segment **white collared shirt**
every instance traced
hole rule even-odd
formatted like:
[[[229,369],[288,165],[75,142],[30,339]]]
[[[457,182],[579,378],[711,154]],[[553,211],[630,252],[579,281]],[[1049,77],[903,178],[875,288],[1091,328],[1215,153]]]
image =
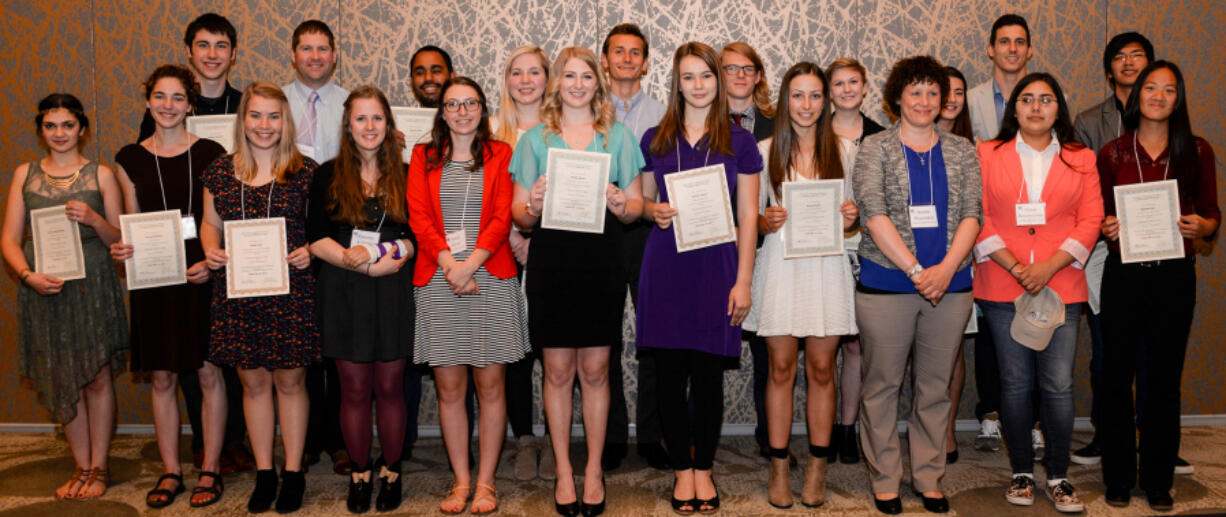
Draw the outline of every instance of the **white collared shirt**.
[[[314,147],[315,155],[311,157],[318,163],[322,163],[333,158],[338,154],[342,119],[345,101],[349,95],[349,91],[337,85],[335,81],[331,80],[316,91],[320,97],[316,106],[317,122],[314,138]],[[288,98],[292,115],[297,127],[303,120],[307,102],[312,90],[296,78],[281,88]]]
[[[1060,149],[1060,144],[1053,130],[1050,143],[1044,150],[1037,150],[1028,145],[1019,133],[1015,140],[1015,146],[1020,158],[1029,203],[1034,203],[1040,202],[1043,189],[1051,167]]]

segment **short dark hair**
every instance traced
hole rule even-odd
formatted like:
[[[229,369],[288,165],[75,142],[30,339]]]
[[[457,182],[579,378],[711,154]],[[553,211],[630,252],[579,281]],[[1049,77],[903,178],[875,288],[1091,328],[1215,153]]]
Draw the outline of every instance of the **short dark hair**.
[[[1027,23],[1025,19],[1017,14],[1010,13],[1003,15],[996,19],[992,26],[989,39],[989,46],[993,45],[995,41],[997,32],[1001,28],[1008,26],[1019,26],[1023,28],[1026,34],[1026,38],[1028,42],[1031,40],[1031,34]]]
[[[649,49],[648,42],[642,31],[638,25],[631,23],[623,23],[613,27],[606,36],[602,44],[601,54],[607,56],[611,38],[616,35],[629,35],[637,37],[642,42],[643,48],[643,53],[644,57],[648,57]]]
[[[426,45],[416,50],[412,55],[410,61],[410,71],[418,55],[424,52],[434,52],[440,54],[447,68],[448,74],[454,73],[454,69],[451,56],[448,52],[437,46],[433,45]]]
[[[184,38],[184,42],[186,46],[190,47],[193,43],[197,34],[202,30],[215,34],[224,35],[229,38],[231,47],[236,48],[238,44],[237,39],[237,33],[235,28],[227,18],[215,13],[209,12],[199,16],[189,23],[185,31]]]
[[[82,147],[90,134],[90,123],[83,106],[79,99],[71,94],[65,93],[52,93],[39,101],[35,121],[35,128],[36,134],[40,134],[41,128],[45,115],[49,112],[56,109],[65,109],[76,118],[84,133],[78,144],[78,148]],[[39,137],[40,146],[45,146],[45,142]]]
[[[1121,51],[1125,46],[1135,43],[1140,45],[1146,54],[1147,60],[1147,64],[1154,61],[1154,49],[1152,43],[1144,36],[1136,32],[1126,32],[1114,36],[1108,43],[1103,54],[1103,68],[1109,82],[1114,85],[1114,81],[1111,77],[1112,73],[1111,65],[1115,55]]]
[[[944,66],[932,56],[923,55],[904,58],[898,61],[892,68],[887,78],[883,91],[884,100],[892,116],[901,117],[900,104],[900,99],[905,88],[910,85],[931,82],[939,85],[942,105],[948,97],[950,88],[948,75]]]
[[[185,92],[189,106],[195,107],[200,93],[200,87],[195,76],[190,69],[184,66],[175,64],[165,64],[156,68],[148,77],[143,84],[144,90],[144,99],[149,100],[155,86],[158,81],[163,78],[173,78],[179,80]]]
[[[315,19],[311,19],[301,22],[295,29],[292,35],[291,44],[291,49],[297,48],[302,35],[310,33],[319,33],[325,35],[328,40],[329,46],[335,50],[335,40],[333,32],[325,22]]]

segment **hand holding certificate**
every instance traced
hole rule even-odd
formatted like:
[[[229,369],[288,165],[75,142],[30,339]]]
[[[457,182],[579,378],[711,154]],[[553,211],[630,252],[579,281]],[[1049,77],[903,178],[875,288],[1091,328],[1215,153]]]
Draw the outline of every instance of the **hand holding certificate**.
[[[609,154],[551,148],[548,152],[546,175],[546,188],[541,223],[542,228],[591,233],[603,233],[606,213],[606,190],[609,180],[611,158]]]
[[[163,211],[124,215],[120,216],[121,241],[131,245],[132,256],[125,261],[128,290],[141,289],[186,283],[186,255],[181,223],[181,216],[178,210]]]
[[[234,146],[234,135],[236,119],[236,114],[223,114],[219,115],[206,115],[186,117],[186,128],[188,132],[198,137],[215,141],[223,147],[227,153],[232,153]]]
[[[735,241],[736,234],[728,184],[723,163],[700,168],[677,172],[664,176],[671,207],[678,211],[672,222],[678,253]]]
[[[844,179],[782,183],[782,204],[788,215],[781,231],[785,259],[834,255],[844,254],[843,218],[839,209],[843,199]]]
[[[72,280],[86,278],[86,272],[83,251],[78,224],[68,219],[65,205],[30,210],[31,230],[34,246],[35,268],[36,272],[55,277],[61,280]]]
[[[1173,180],[1114,186],[1114,195],[1119,223],[1119,240],[1122,263],[1130,263],[1180,258],[1185,256],[1182,236],[1179,231],[1178,222],[1180,216],[1177,181]]]
[[[226,267],[227,298],[236,298],[284,295],[290,293],[285,220],[282,216],[276,218],[224,221],[225,250],[228,256]]]
[[[392,115],[396,127],[404,136],[405,148],[402,152],[402,157],[405,164],[410,162],[413,147],[417,144],[428,138],[433,127],[436,110],[427,108],[392,107]]]

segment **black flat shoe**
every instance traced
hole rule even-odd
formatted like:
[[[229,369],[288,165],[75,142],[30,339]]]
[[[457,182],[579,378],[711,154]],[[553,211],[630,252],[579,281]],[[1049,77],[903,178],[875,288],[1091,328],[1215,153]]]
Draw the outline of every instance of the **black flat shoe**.
[[[1120,508],[1128,507],[1130,503],[1130,489],[1126,488],[1107,488],[1104,497],[1105,502],[1110,506]]]
[[[283,470],[282,475],[282,486],[276,499],[275,510],[280,514],[286,514],[294,512],[301,508],[303,497],[305,490],[305,479],[303,471],[293,471]]]
[[[677,482],[675,477],[672,491],[670,493],[670,500],[673,512],[679,515],[686,516],[693,515],[696,511],[698,507],[698,500],[694,498],[682,500],[671,495],[674,494]]]
[[[605,509],[607,497],[607,492],[598,503],[594,503],[580,502],[580,513],[585,517],[595,517],[601,515]],[[602,474],[601,479],[602,490],[605,486],[604,476]]]
[[[563,517],[575,517],[579,515],[580,511],[580,502],[577,497],[575,501],[568,503],[562,503],[557,501],[555,496],[555,509],[557,513]],[[558,481],[555,478],[555,494]]]
[[[952,451],[946,453],[946,464],[951,465],[957,463],[959,459],[959,453],[957,448]]]
[[[402,478],[400,474],[400,466],[399,462],[389,467],[383,464],[383,460],[380,460],[379,485],[379,489],[375,505],[377,511],[382,512],[386,512],[391,511],[399,507],[402,501]]]
[[[372,470],[368,467],[352,467],[351,470],[346,503],[347,510],[351,513],[359,514],[369,511],[371,504],[371,499],[373,491],[373,483],[369,480],[363,480],[358,477],[363,475],[370,476]]]
[[[1171,511],[1173,508],[1173,499],[1167,491],[1146,491],[1146,496],[1149,507],[1153,510],[1162,512]]]
[[[163,508],[173,504],[178,495],[186,492],[181,474],[168,473],[162,475],[157,481],[154,488],[148,491],[146,495],[146,505],[151,508]],[[177,485],[173,490],[158,488],[167,479],[176,481]]]
[[[887,500],[883,500],[873,497],[876,509],[883,514],[892,515],[896,515],[901,513],[903,509],[901,498],[897,497]]]
[[[249,513],[257,514],[268,511],[272,506],[277,495],[278,479],[275,470],[271,469],[265,470],[257,470],[256,475],[255,486],[249,498],[247,508]]]

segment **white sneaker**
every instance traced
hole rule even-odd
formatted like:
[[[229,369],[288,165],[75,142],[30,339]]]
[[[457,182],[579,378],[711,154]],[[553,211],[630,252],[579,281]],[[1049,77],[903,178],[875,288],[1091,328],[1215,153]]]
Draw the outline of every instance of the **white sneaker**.
[[[1174,474],[1179,475],[1193,475],[1195,470],[1193,466],[1181,457],[1176,457],[1174,464]]]
[[[1042,459],[1045,453],[1045,441],[1042,432],[1038,429],[1032,429],[1032,444],[1034,451],[1034,458],[1036,461]]]
[[[1057,510],[1063,513],[1079,513],[1084,511],[1084,503],[1077,497],[1075,489],[1071,483],[1066,480],[1061,480],[1057,483],[1048,485],[1046,492]]]
[[[1000,421],[994,417],[989,417],[980,421],[980,431],[974,441],[974,448],[981,451],[988,452],[1000,451],[1002,440]]]

